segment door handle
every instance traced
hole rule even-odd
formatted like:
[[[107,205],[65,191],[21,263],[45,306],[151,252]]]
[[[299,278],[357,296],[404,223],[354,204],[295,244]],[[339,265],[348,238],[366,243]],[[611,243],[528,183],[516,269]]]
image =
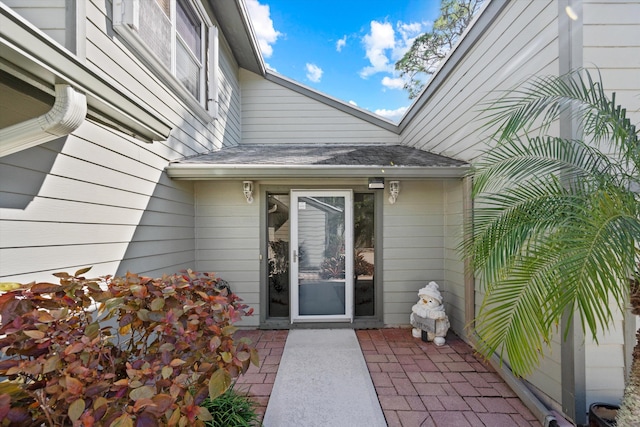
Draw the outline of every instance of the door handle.
[[[294,248],[293,253],[293,262],[296,263],[297,263],[298,259],[297,251]]]

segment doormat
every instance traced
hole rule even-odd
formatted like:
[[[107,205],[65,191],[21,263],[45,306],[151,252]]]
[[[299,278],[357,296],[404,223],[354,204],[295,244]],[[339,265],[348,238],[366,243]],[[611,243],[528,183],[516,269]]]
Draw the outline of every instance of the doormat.
[[[354,330],[348,329],[298,329],[289,332],[284,351],[263,421],[264,427],[327,427],[355,427],[359,426],[374,427],[386,427],[386,422]]]

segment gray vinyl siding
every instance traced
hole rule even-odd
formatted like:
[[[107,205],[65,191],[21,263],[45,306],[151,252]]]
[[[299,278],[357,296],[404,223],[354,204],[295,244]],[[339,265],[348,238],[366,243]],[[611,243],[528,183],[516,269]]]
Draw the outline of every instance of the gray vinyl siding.
[[[220,41],[219,70],[219,86],[218,101],[219,111],[216,125],[215,126],[215,139],[222,141],[222,146],[236,145],[240,143],[241,137],[241,92],[238,74],[239,70],[238,66],[229,47],[221,36]]]
[[[616,93],[616,102],[626,108],[633,124],[640,122],[640,49],[640,3],[636,1],[585,0],[583,6],[583,65],[595,72],[600,72],[607,91]],[[616,309],[613,323],[609,327],[609,332],[599,334],[597,344],[588,335],[585,340],[586,404],[599,401],[618,403],[623,396],[626,369],[625,352],[632,349],[635,339],[625,347],[624,316]]]
[[[2,236],[0,281],[52,280],[50,273],[61,271],[72,272],[82,267],[93,266],[91,274],[124,274],[129,271],[155,276],[193,266],[195,257],[193,231],[193,205],[192,184],[170,181],[163,172],[166,160],[152,151],[152,146],[134,141],[87,120],[73,135],[0,158],[0,232]]]
[[[466,337],[465,325],[472,319],[465,319],[465,282],[464,265],[459,250],[460,243],[463,235],[463,189],[462,180],[444,181],[443,203],[444,215],[444,252],[443,256],[444,270],[444,279],[442,288],[445,308],[450,320],[452,330],[462,337]]]
[[[532,75],[558,74],[559,65],[558,20],[559,4],[553,0],[510,1],[490,27],[482,33],[476,43],[461,59],[457,65],[437,88],[426,88],[430,96],[422,108],[402,130],[401,139],[403,144],[463,160],[473,162],[487,146],[486,140],[487,132],[480,130],[482,123],[479,119],[483,104],[496,97],[497,91],[509,89]],[[464,338],[464,267],[457,257],[455,251],[458,240],[457,234],[460,227],[462,200],[461,188],[448,184],[447,196],[444,201],[447,221],[443,226],[446,230],[444,245],[444,270],[443,275],[446,291],[445,298],[454,330]],[[560,347],[554,343],[557,348],[545,357],[539,370],[527,378],[530,383],[557,402],[561,402]],[[476,291],[476,312],[482,301],[482,294],[479,287]]]
[[[69,48],[67,40],[67,35],[68,21],[70,17],[68,7],[74,7],[75,0],[2,0],[6,5],[42,31],[62,46]]]
[[[111,128],[88,119],[71,135],[0,159],[0,281],[51,280],[50,272],[73,271],[86,266],[93,266],[91,274],[123,274],[130,271],[155,277],[187,268],[196,269],[194,182],[170,180],[163,170],[171,160],[206,152],[224,145],[237,145],[240,137],[240,90],[237,65],[221,33],[218,80],[220,100],[219,119],[206,122],[144,64],[112,29],[111,1],[94,0],[83,3],[86,11],[86,65],[102,74],[124,93],[153,110],[173,128],[169,139],[148,144],[134,139]],[[37,13],[47,14],[45,8]]]
[[[423,107],[401,133],[401,140],[403,144],[468,161],[474,160],[486,146],[482,140],[484,136],[478,130],[481,124],[478,120],[483,103],[496,96],[494,91],[508,89],[531,75],[557,73],[558,67],[557,19],[559,7],[555,1],[537,0],[532,2],[524,1],[513,1],[509,3],[495,21],[431,96]]]
[[[232,291],[240,296],[244,302],[254,308],[254,315],[241,321],[241,326],[258,326],[260,317],[259,296],[260,273],[259,248],[260,243],[259,210],[260,204],[258,187],[254,191],[254,200],[252,204],[247,203],[242,191],[242,183],[238,181],[202,181],[196,183],[196,237],[197,255],[196,270],[212,272],[230,283]]]
[[[640,98],[637,94],[640,90],[640,2],[631,0],[623,1],[585,0],[583,7],[584,18],[583,27],[583,62],[585,67],[593,70],[596,66],[601,74],[607,90],[616,92],[616,102],[622,104],[631,113],[632,123],[640,123]]]
[[[242,143],[342,143],[349,144],[378,143],[397,144],[399,140],[397,134],[306,96],[245,70],[240,69],[240,77],[242,88]]]
[[[417,291],[431,281],[436,281],[440,286],[440,290],[444,291],[443,249],[444,245],[443,188],[442,181],[401,181],[399,197],[394,205],[389,203],[385,191],[383,214],[383,277],[384,325],[408,325],[411,308],[418,300]]]

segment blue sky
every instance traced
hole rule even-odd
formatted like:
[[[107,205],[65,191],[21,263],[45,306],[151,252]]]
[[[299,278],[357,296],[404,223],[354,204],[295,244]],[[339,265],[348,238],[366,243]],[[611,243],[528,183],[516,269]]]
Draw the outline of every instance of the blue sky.
[[[433,22],[439,15],[439,0],[255,0],[246,0],[252,22],[265,61],[268,67],[285,76],[333,97],[373,112],[394,121],[398,121],[411,102],[394,67],[395,62],[402,57],[416,36],[430,30]]]

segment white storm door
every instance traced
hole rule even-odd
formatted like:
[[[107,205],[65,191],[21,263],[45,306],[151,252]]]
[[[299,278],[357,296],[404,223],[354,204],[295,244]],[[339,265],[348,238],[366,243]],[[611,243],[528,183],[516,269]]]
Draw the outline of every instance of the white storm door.
[[[291,208],[290,213],[291,225],[290,248],[291,322],[318,321],[353,321],[353,195],[351,190],[291,190]]]

